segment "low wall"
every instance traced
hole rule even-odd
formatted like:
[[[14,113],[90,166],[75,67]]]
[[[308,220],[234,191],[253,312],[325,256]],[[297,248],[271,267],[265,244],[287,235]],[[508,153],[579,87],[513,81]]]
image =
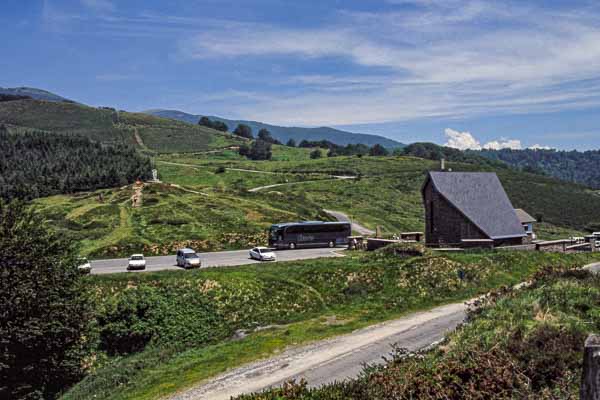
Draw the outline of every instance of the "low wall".
[[[391,244],[405,242],[407,241],[399,240],[382,239],[378,238],[368,238],[366,239],[367,243],[367,251],[373,251],[375,250]]]

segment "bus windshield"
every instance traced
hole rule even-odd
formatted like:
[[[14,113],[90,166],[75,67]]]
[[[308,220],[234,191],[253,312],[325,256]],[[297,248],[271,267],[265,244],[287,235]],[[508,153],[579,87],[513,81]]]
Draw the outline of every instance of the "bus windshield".
[[[283,230],[279,228],[275,227],[271,227],[270,231],[270,235],[269,235],[272,240],[277,240],[279,235],[280,236],[281,236],[283,232]]]

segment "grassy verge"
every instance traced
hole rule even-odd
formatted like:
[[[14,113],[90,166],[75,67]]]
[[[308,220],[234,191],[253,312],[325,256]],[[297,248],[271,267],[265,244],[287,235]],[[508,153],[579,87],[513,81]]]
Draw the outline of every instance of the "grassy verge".
[[[530,276],[542,265],[581,265],[593,259],[588,255],[563,255],[536,253],[499,252],[463,254],[403,259],[381,253],[364,255],[357,252],[341,259],[326,259],[234,268],[196,271],[189,273],[170,272],[92,277],[88,281],[97,309],[97,349],[95,371],[65,395],[63,399],[153,399],[179,390],[243,363],[272,355],[291,345],[296,345],[336,335],[411,312],[451,302],[460,301],[502,285],[512,285]],[[242,340],[230,340],[237,329],[247,330],[250,334]],[[255,328],[276,325],[267,331]],[[464,280],[459,279],[458,271],[463,271]]]
[[[261,400],[274,399],[303,400],[350,399],[359,400],[455,398],[466,399],[494,398],[499,399],[578,399],[581,379],[582,352],[584,341],[589,333],[597,333],[600,328],[600,278],[584,271],[576,271],[565,268],[548,268],[539,274],[530,288],[495,294],[480,308],[471,313],[469,322],[456,332],[441,346],[423,355],[408,354],[400,352],[383,368],[368,368],[359,379],[341,384],[335,384],[312,390],[307,389],[303,384],[295,384],[261,394],[239,396],[245,400]]]

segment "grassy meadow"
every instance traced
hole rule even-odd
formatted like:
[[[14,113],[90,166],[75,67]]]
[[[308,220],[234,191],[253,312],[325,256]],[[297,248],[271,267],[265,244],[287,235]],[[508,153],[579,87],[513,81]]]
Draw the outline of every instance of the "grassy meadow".
[[[349,253],[346,257],[230,268],[189,271],[185,273],[169,271],[130,275],[90,276],[85,279],[95,307],[96,323],[92,338],[97,349],[92,357],[90,375],[64,395],[62,399],[154,399],[192,385],[242,363],[269,356],[291,346],[350,332],[356,329],[418,310],[467,299],[503,285],[512,285],[528,278],[545,265],[562,266],[584,265],[594,259],[592,255],[569,255],[517,252],[480,252],[440,256],[434,255],[406,259],[381,251],[374,253]],[[230,340],[238,329],[245,329],[249,335],[240,340]],[[464,279],[459,279],[458,270],[464,271]]]

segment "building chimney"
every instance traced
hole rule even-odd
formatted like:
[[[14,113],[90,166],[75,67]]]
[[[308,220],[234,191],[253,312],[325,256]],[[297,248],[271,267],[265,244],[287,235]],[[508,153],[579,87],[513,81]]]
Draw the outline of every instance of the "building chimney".
[[[443,158],[441,158],[441,171],[444,171],[446,169],[445,166],[445,159]]]

